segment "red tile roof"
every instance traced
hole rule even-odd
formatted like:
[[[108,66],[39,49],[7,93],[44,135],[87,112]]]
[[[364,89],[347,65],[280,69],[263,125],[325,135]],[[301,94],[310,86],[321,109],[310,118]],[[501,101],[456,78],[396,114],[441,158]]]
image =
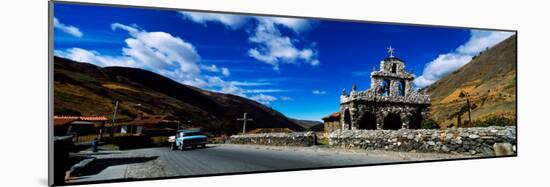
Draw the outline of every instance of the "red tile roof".
[[[337,112],[333,113],[329,115],[322,118],[324,120],[332,118],[336,118],[339,119],[341,115],[340,112]]]
[[[60,126],[65,125],[78,120],[85,121],[107,121],[108,119],[104,116],[54,116],[54,126]]]
[[[79,118],[54,118],[54,126],[62,126],[70,123],[77,120]]]
[[[80,120],[89,121],[107,121],[108,119],[104,116],[82,116],[81,115]]]
[[[54,119],[75,119],[75,120],[79,118],[79,116],[54,116]]]

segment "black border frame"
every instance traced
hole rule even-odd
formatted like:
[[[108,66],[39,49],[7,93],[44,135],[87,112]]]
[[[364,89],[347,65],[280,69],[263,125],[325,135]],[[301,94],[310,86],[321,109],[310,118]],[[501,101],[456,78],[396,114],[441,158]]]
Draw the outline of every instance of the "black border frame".
[[[129,8],[155,10],[180,11],[184,11],[204,13],[210,13],[233,14],[247,16],[265,16],[289,18],[312,19],[349,22],[394,25],[445,28],[472,29],[482,30],[499,31],[514,32],[516,37],[518,37],[518,30],[471,27],[443,25],[437,25],[410,23],[377,21],[321,17],[299,16],[272,14],[210,10],[199,9],[173,8],[150,6],[129,5],[83,2],[77,2],[61,0],[49,0],[48,3],[48,59],[48,135],[48,186],[66,186],[123,182],[148,181],[154,180],[173,179],[196,178],[201,177],[224,176],[250,174],[272,173],[315,170],[375,166],[394,165],[437,162],[455,161],[517,157],[519,156],[518,125],[519,120],[518,109],[518,85],[519,81],[518,72],[518,44],[516,41],[516,62],[515,66],[516,72],[516,105],[515,109],[516,115],[516,154],[504,156],[490,156],[463,158],[443,159],[432,160],[410,161],[383,163],[363,164],[341,166],[319,167],[296,169],[288,169],[257,171],[195,175],[188,175],[168,177],[157,177],[141,179],[130,178],[126,179],[103,180],[86,182],[79,182],[67,184],[54,184],[53,177],[54,168],[53,157],[53,79],[53,56],[54,45],[53,30],[54,4],[66,4],[124,8]]]

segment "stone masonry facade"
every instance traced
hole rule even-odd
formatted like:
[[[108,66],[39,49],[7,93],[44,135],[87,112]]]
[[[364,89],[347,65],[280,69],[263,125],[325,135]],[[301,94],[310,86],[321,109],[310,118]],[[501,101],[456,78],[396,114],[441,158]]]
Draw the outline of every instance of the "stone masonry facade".
[[[261,145],[284,146],[311,146],[316,144],[317,138],[316,133],[312,131],[307,132],[303,132],[281,133],[268,133],[252,134],[232,135],[229,139],[229,143],[234,144],[252,144]]]
[[[340,120],[343,130],[368,129],[390,129],[394,130],[401,129],[420,129],[422,121],[426,116],[430,101],[429,95],[415,91],[413,83],[415,77],[414,74],[406,72],[404,61],[398,58],[393,56],[393,50],[391,47],[387,49],[391,55],[380,62],[380,69],[378,72],[375,67],[371,73],[371,86],[368,90],[357,91],[355,83],[349,95],[344,88],[340,100],[340,110],[341,116]]]
[[[458,128],[436,129],[411,129],[389,130],[351,130],[335,131],[329,135],[329,144],[334,147],[347,148],[355,148],[371,150],[412,151],[420,152],[459,153],[463,153],[475,155],[480,154],[490,156],[512,155],[516,154],[517,135],[515,126],[497,127],[499,126],[493,126],[489,127]],[[502,149],[506,150],[503,154]]]

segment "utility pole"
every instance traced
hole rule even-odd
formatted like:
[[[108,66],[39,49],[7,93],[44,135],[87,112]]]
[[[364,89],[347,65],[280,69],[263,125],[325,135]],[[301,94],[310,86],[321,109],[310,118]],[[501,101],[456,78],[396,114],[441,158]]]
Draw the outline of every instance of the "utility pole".
[[[115,107],[114,109],[112,122],[110,134],[111,140],[114,140],[114,134],[115,128],[116,116],[119,103],[119,99],[115,100]]]
[[[185,128],[183,129],[187,128],[192,127],[191,124],[192,121],[191,120],[187,120],[186,123],[183,124],[182,128]]]
[[[461,91],[460,95],[458,96],[462,98],[464,98],[465,96],[466,100],[468,113],[468,125],[471,125],[472,121],[471,120],[471,112],[470,107],[469,94],[467,92]]]
[[[133,105],[135,106],[135,107],[139,115],[140,112],[141,113],[140,107],[143,106],[139,103]]]
[[[471,113],[470,104],[469,97],[466,98],[468,110],[468,118],[469,120],[468,125],[469,127],[472,123],[471,117]]]
[[[187,120],[183,122],[185,123],[181,123],[181,121],[179,120],[177,120],[178,125],[177,130],[180,130],[180,128],[184,129],[186,128],[186,124],[188,124],[188,126],[191,122],[191,120]]]
[[[246,122],[249,121],[253,121],[253,119],[251,118],[247,118],[247,113],[245,112],[243,116],[243,118],[237,118],[238,121],[243,121],[243,132],[241,133],[245,134],[246,132]]]

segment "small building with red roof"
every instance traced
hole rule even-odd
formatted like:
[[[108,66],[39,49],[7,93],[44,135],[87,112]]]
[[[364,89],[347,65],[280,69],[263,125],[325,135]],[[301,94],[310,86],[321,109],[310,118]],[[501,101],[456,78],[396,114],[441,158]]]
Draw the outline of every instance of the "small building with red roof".
[[[139,135],[144,134],[157,136],[155,135],[169,135],[174,134],[179,125],[179,121],[172,119],[166,115],[145,115],[140,112],[135,120],[124,122],[120,122],[115,125],[119,127],[118,132],[122,134],[130,134]]]
[[[340,130],[341,128],[340,118],[341,116],[340,112],[336,112],[322,118],[323,122],[324,130],[325,132],[330,133],[337,130]]]
[[[55,115],[54,118],[54,136],[75,135],[84,135],[97,134],[101,134],[101,130],[104,125],[108,119],[104,116],[59,116]]]

